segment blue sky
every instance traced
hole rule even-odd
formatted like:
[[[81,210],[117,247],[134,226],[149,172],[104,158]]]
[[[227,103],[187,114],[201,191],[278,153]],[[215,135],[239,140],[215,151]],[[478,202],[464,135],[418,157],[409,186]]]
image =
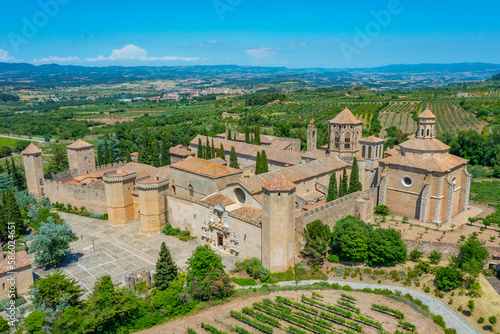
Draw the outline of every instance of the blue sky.
[[[369,67],[393,64],[472,62],[500,63],[500,2],[487,0],[476,3],[462,1],[390,0],[355,1],[237,0],[142,0],[99,0],[23,0],[3,2],[0,20],[0,61],[24,61],[36,64],[53,63],[92,66],[125,65],[203,65],[226,64],[273,66],[284,66],[292,68],[320,67],[331,68],[356,67]]]

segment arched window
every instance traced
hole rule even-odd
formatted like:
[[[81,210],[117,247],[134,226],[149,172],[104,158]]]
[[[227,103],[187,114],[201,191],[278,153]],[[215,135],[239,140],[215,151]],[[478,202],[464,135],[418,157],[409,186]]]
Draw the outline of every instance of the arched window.
[[[345,137],[345,141],[344,145],[345,149],[350,149],[351,145],[351,139],[350,134],[346,134]]]
[[[368,148],[368,158],[371,159],[372,157],[372,148],[370,145]]]
[[[430,130],[428,128],[427,130],[427,136],[431,135],[430,134]]]
[[[422,129],[421,132],[421,136],[424,136],[424,129]]]
[[[335,148],[338,149],[340,148],[340,135],[337,133],[335,133]]]
[[[366,154],[365,156],[366,152],[366,148],[363,144],[362,149],[362,157],[365,158],[366,158]]]
[[[192,185],[190,184],[188,188],[189,190],[189,196],[192,197],[194,196],[194,190]]]
[[[176,192],[176,188],[173,184],[171,188],[172,188],[172,192],[175,196]]]

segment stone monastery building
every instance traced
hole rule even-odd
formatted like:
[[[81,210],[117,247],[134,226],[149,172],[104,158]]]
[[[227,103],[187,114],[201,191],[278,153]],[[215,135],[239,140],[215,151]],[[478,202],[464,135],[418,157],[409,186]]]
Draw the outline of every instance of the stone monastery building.
[[[29,191],[40,197],[46,196],[53,202],[59,202],[79,207],[84,206],[91,212],[108,213],[110,224],[119,225],[139,221],[142,233],[160,233],[167,221],[175,227],[189,230],[192,234],[220,250],[242,258],[258,257],[271,272],[284,271],[292,265],[295,247],[302,231],[308,223],[318,219],[331,226],[348,214],[366,221],[372,221],[374,205],[386,204],[392,212],[422,221],[440,224],[449,222],[452,217],[467,209],[471,178],[466,169],[467,160],[449,154],[449,147],[436,139],[435,117],[428,108],[419,117],[415,138],[403,143],[386,158],[383,149],[384,140],[376,137],[362,138],[362,123],[346,108],[329,122],[329,137],[327,145],[317,149],[317,133],[313,120],[307,127],[307,152],[301,152],[296,140],[269,136],[261,146],[248,144],[238,139],[229,141],[223,133],[215,138],[198,136],[192,140],[189,147],[175,147],[171,149],[172,165],[158,168],[134,162],[95,167],[94,146],[79,140],[67,147],[70,170],[56,175],[43,175],[41,150],[32,143],[22,152]],[[350,176],[354,156],[357,158],[363,190],[326,203],[330,175],[336,173],[338,181],[345,167]],[[207,140],[216,147],[223,146],[227,158],[207,160],[196,158],[199,140],[204,144]],[[257,152],[266,151],[270,172],[258,175],[254,174]],[[230,168],[228,164],[231,147],[235,148],[240,169]]]

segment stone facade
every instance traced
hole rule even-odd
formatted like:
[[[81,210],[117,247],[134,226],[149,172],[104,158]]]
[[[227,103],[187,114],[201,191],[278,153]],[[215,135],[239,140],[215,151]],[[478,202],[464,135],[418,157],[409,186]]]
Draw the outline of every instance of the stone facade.
[[[314,124],[314,120],[311,120],[311,121],[308,126],[307,131],[307,151],[313,151],[317,149],[317,130]]]
[[[27,185],[29,192],[34,194],[39,200],[44,196],[46,192],[46,188],[44,186],[44,176],[43,171],[42,160],[41,155],[42,151],[32,143],[22,152],[22,153]]]
[[[76,170],[78,175],[86,174],[95,172],[96,168],[94,146],[79,139],[74,143],[66,147],[68,156],[69,166],[70,170]]]
[[[334,119],[329,121],[329,125],[328,152],[337,154],[340,156],[357,156],[359,151],[359,141],[362,135],[362,122],[355,118],[353,114],[346,108],[338,115]]]

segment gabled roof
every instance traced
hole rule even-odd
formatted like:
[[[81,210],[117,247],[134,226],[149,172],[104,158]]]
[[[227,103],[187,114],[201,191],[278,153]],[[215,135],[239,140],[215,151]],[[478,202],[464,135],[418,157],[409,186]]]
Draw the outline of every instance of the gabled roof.
[[[186,149],[185,148],[184,146],[179,144],[179,145],[170,148],[169,150],[170,154],[176,155],[179,156],[188,156],[195,155],[195,153]]]
[[[418,115],[418,118],[431,118],[435,119],[436,117],[431,111],[428,106],[422,113]]]
[[[467,163],[467,160],[460,157],[449,154],[443,157],[432,157],[424,159],[416,157],[407,157],[399,154],[379,160],[379,163],[385,164],[402,166],[411,167],[432,172],[445,172],[452,169]]]
[[[340,124],[362,124],[362,121],[358,120],[347,107],[333,119],[329,121],[329,123]]]
[[[182,170],[197,174],[200,174],[212,178],[222,177],[234,174],[242,173],[241,170],[226,166],[213,162],[195,157],[192,157],[175,164],[171,165],[170,168]]]
[[[236,203],[228,196],[224,195],[220,193],[215,193],[213,194],[208,196],[201,200],[203,202],[208,204],[212,206],[216,206],[220,204],[221,204],[226,207]]]
[[[24,251],[19,251],[14,254],[15,260],[9,259],[6,257],[1,261],[0,262],[0,274],[6,274],[4,273],[15,271],[16,269],[20,269],[29,266],[31,266],[31,263],[27,255],[26,251],[22,250]]]
[[[95,146],[86,142],[81,139],[78,139],[78,140],[71,144],[67,146],[66,147],[70,149],[74,149],[91,148]]]
[[[38,154],[42,153],[42,150],[35,145],[36,144],[30,143],[26,149],[21,152],[24,155],[34,154]]]
[[[374,136],[372,136],[365,138],[361,138],[360,141],[361,142],[377,144],[377,143],[381,143],[385,142],[385,140],[381,138],[378,138]]]
[[[262,188],[273,191],[288,191],[293,190],[296,186],[295,184],[291,182],[281,173],[277,173],[268,181],[264,184],[263,183]]]

